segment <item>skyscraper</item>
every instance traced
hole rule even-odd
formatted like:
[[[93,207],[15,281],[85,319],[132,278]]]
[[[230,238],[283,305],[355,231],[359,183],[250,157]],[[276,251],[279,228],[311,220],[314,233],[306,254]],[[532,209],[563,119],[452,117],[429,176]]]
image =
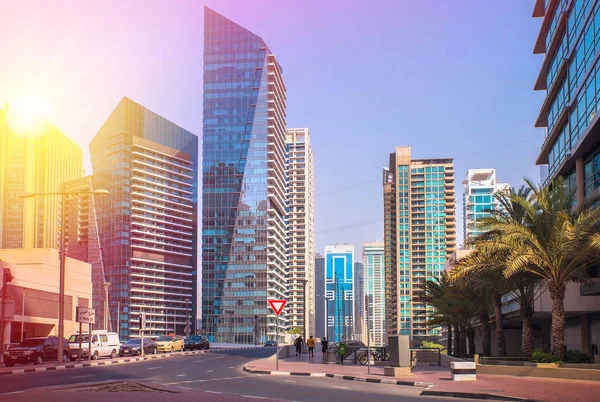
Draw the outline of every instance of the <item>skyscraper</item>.
[[[364,297],[365,293],[364,272],[364,267],[362,261],[354,261],[354,277],[353,296],[355,308],[353,315],[354,315],[353,323],[354,322],[352,333],[353,331],[353,339],[358,340],[363,340],[363,334],[365,334],[366,325],[365,316],[365,302]]]
[[[315,246],[314,231],[314,159],[309,130],[304,128],[287,129],[286,143],[287,147],[288,193],[289,248],[288,261],[288,323],[289,327],[300,327],[305,329],[306,336],[315,333],[315,267],[314,250]]]
[[[374,346],[382,346],[386,344],[385,323],[385,289],[384,246],[384,242],[371,242],[363,244],[363,257],[365,290],[365,294],[368,298],[369,302],[368,306],[369,312],[369,332]]]
[[[546,136],[536,162],[539,165],[549,165],[545,184],[549,184],[559,176],[564,176],[568,190],[575,194],[577,205],[596,200],[600,186],[600,116],[597,112],[600,107],[600,74],[596,73],[600,65],[595,56],[598,52],[600,35],[600,4],[589,1],[548,1],[536,0],[532,17],[543,17],[540,31],[534,46],[534,54],[546,54],[534,86],[534,90],[544,90],[547,94],[535,123],[536,127],[546,127]]]
[[[490,211],[497,210],[503,207],[494,196],[495,193],[509,190],[509,184],[497,182],[496,173],[496,169],[469,169],[463,183],[463,228],[464,242],[466,245],[473,236],[477,236],[480,232],[476,227],[477,220],[487,216],[491,216]]]
[[[397,148],[390,156],[389,168],[383,168],[384,205],[386,298],[386,326],[388,335],[410,335],[417,337],[439,334],[437,329],[427,329],[427,305],[416,300],[423,295],[422,284],[426,281],[440,276],[446,259],[456,249],[456,228],[453,159],[411,159],[411,148],[407,146]]]
[[[157,336],[174,331],[184,334],[186,326],[186,309],[190,305],[191,330],[196,331],[197,301],[197,257],[196,253],[198,162],[198,137],[127,98],[123,98],[90,143],[94,189],[107,189],[111,195],[95,198],[102,257],[107,282],[111,284],[109,289],[110,321],[114,326],[120,320],[120,336],[125,339],[131,336],[139,336],[139,319],[141,312],[146,314],[146,335]]]
[[[275,57],[260,37],[205,6],[204,29],[204,81],[202,255],[202,306],[203,329],[211,341],[230,341],[238,343],[255,343],[259,334],[265,334],[268,339],[275,339],[277,322],[285,327],[287,310],[278,321],[267,304],[267,299],[286,299],[288,234],[286,224],[286,131],[285,126],[286,90],[282,77],[282,70]]]
[[[325,323],[326,319],[325,308],[325,260],[322,254],[317,253],[315,256],[315,297],[314,295],[315,303],[315,327],[313,335],[317,337],[327,337],[326,327]]]
[[[325,246],[325,277],[326,295],[330,300],[327,301],[327,319],[328,339],[334,342],[345,340],[350,340],[350,336],[353,331],[355,306],[354,299],[354,246],[345,244],[336,244],[338,245]]]
[[[98,226],[96,207],[96,196],[92,194],[84,194],[67,199],[62,217],[64,222],[65,236],[65,247],[67,256],[91,264],[92,270],[91,276],[92,280],[92,306],[95,310],[95,328],[116,331],[116,325],[109,320],[105,319],[106,301],[106,287],[109,283],[104,268]],[[90,192],[94,191],[92,176],[87,176],[61,184],[60,192]]]
[[[60,197],[56,196],[30,198],[25,200],[18,198],[25,193],[48,193],[59,192],[61,183],[81,177],[82,173],[82,150],[64,134],[47,122],[28,116],[26,124],[22,121],[25,117],[8,106],[0,112],[0,248],[58,248],[59,212]]]

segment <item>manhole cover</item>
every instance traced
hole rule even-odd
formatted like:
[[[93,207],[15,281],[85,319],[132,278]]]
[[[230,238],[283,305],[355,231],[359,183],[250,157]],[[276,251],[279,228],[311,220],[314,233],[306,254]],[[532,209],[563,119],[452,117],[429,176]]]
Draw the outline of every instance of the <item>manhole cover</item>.
[[[67,391],[78,392],[155,392],[168,393],[169,391],[160,390],[136,383],[130,382],[120,382],[116,383],[112,383],[93,385],[89,385],[77,387],[66,389]]]

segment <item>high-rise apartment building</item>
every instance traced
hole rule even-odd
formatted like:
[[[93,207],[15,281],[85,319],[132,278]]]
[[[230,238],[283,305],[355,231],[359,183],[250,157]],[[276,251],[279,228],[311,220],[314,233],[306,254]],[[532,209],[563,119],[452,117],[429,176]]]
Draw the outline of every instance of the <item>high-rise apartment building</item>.
[[[315,279],[314,250],[315,246],[314,215],[314,159],[309,130],[305,128],[287,129],[286,141],[288,180],[288,218],[289,242],[288,265],[288,306],[287,314],[289,327],[300,327],[304,329],[308,337],[315,332]]]
[[[325,247],[325,281],[327,302],[326,303],[327,338],[334,343],[343,340],[349,341],[353,332],[355,307],[354,294],[354,246],[345,244],[338,244]]]
[[[365,289],[365,294],[368,299],[369,321],[369,332],[373,346],[384,346],[386,343],[385,320],[385,277],[384,252],[385,250],[383,242],[370,242],[363,245],[363,258]]]
[[[197,328],[197,259],[196,250],[198,174],[198,137],[127,98],[123,98],[90,143],[94,189],[107,189],[111,195],[94,197],[102,255],[102,262],[109,288],[110,323],[120,323],[119,333],[123,339],[140,335],[139,320],[141,312],[146,314],[146,336],[157,336],[172,332],[184,333],[188,324],[193,333]],[[190,323],[185,323],[189,307]]]
[[[354,315],[353,335],[351,339],[362,341],[363,340],[363,336],[366,332],[365,309],[365,301],[364,297],[365,293],[365,288],[364,267],[362,261],[354,261],[354,283],[353,290],[354,294],[353,297],[355,306]]]
[[[533,89],[546,91],[546,96],[534,126],[546,128],[546,136],[536,163],[540,165],[548,165],[547,185],[560,176],[564,177],[569,190],[575,194],[577,204],[582,205],[597,198],[600,192],[600,115],[597,111],[600,107],[600,63],[596,57],[600,49],[600,4],[590,0],[580,0],[576,1],[564,0],[550,1],[536,0],[532,17],[542,17],[543,21],[534,48],[534,54],[546,54]]]
[[[106,290],[109,285],[104,268],[99,234],[95,200],[97,196],[90,193],[94,190],[92,176],[86,176],[61,184],[60,192],[83,193],[87,192],[91,194],[83,194],[67,199],[62,217],[65,230],[65,249],[68,257],[91,264],[92,270],[91,276],[92,280],[92,306],[95,310],[95,321],[94,328],[116,331],[116,325],[109,320],[109,316],[104,313],[107,308]]]
[[[496,170],[492,168],[490,169],[469,169],[463,183],[463,227],[464,243],[466,244],[475,236],[481,233],[476,227],[476,223],[480,218],[491,216],[490,211],[502,209],[502,206],[493,195],[498,192],[508,191],[510,187],[508,183],[497,183]]]
[[[439,330],[427,328],[428,311],[429,307],[416,300],[423,295],[422,284],[430,279],[438,278],[441,274],[446,258],[453,253],[456,247],[456,231],[454,179],[453,159],[411,159],[411,148],[406,146],[397,148],[390,156],[389,168],[384,168],[383,180],[384,196],[385,262],[386,287],[385,292],[386,304],[385,309],[387,335],[410,335],[414,337],[436,335]]]
[[[12,110],[8,104],[5,109],[0,111],[0,248],[58,248],[59,218],[60,197],[56,196],[32,197],[25,200],[18,198],[25,193],[59,193],[61,183],[81,177],[82,173],[82,150],[71,139],[47,122],[28,116],[22,116],[20,112]],[[24,125],[23,119],[28,119]]]
[[[327,335],[325,321],[326,321],[325,314],[325,260],[322,254],[316,253],[315,256],[315,292],[314,296],[315,302],[315,325],[313,335],[319,338],[326,337]]]
[[[282,68],[262,38],[205,6],[204,26],[203,168],[202,237],[202,308],[203,330],[210,340],[218,342],[252,343],[265,340],[263,334],[270,339],[275,339],[278,322],[280,327],[287,327],[286,309],[278,321],[267,304],[267,299],[285,299],[287,290],[287,253],[288,234],[286,224],[287,191],[286,186],[286,90],[282,77]]]

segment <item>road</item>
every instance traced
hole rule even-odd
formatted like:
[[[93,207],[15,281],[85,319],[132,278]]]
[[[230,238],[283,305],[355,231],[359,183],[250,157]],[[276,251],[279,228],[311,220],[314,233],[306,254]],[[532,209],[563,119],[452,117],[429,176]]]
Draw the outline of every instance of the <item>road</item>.
[[[242,397],[263,399],[285,401],[328,401],[362,402],[373,400],[384,402],[415,401],[427,402],[442,401],[457,401],[461,399],[420,396],[421,388],[367,383],[316,377],[284,376],[274,376],[250,374],[243,371],[244,364],[256,359],[267,357],[273,354],[273,349],[226,351],[195,355],[176,355],[168,358],[132,363],[26,374],[13,375],[0,377],[0,401],[26,401],[27,392],[35,392],[36,388],[61,385],[62,386],[112,380],[151,381],[174,390],[196,390],[223,396],[222,401],[233,400],[226,397]],[[161,400],[170,398],[162,395]],[[36,402],[40,401],[36,394]]]

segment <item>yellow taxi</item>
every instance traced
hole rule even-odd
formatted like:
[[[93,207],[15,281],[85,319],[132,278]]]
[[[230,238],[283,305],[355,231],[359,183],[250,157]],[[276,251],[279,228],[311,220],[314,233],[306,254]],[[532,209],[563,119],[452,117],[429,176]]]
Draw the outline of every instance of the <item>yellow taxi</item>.
[[[157,351],[165,353],[165,352],[184,351],[184,341],[181,336],[170,334],[172,335],[167,335],[159,337],[155,342],[156,344]]]

